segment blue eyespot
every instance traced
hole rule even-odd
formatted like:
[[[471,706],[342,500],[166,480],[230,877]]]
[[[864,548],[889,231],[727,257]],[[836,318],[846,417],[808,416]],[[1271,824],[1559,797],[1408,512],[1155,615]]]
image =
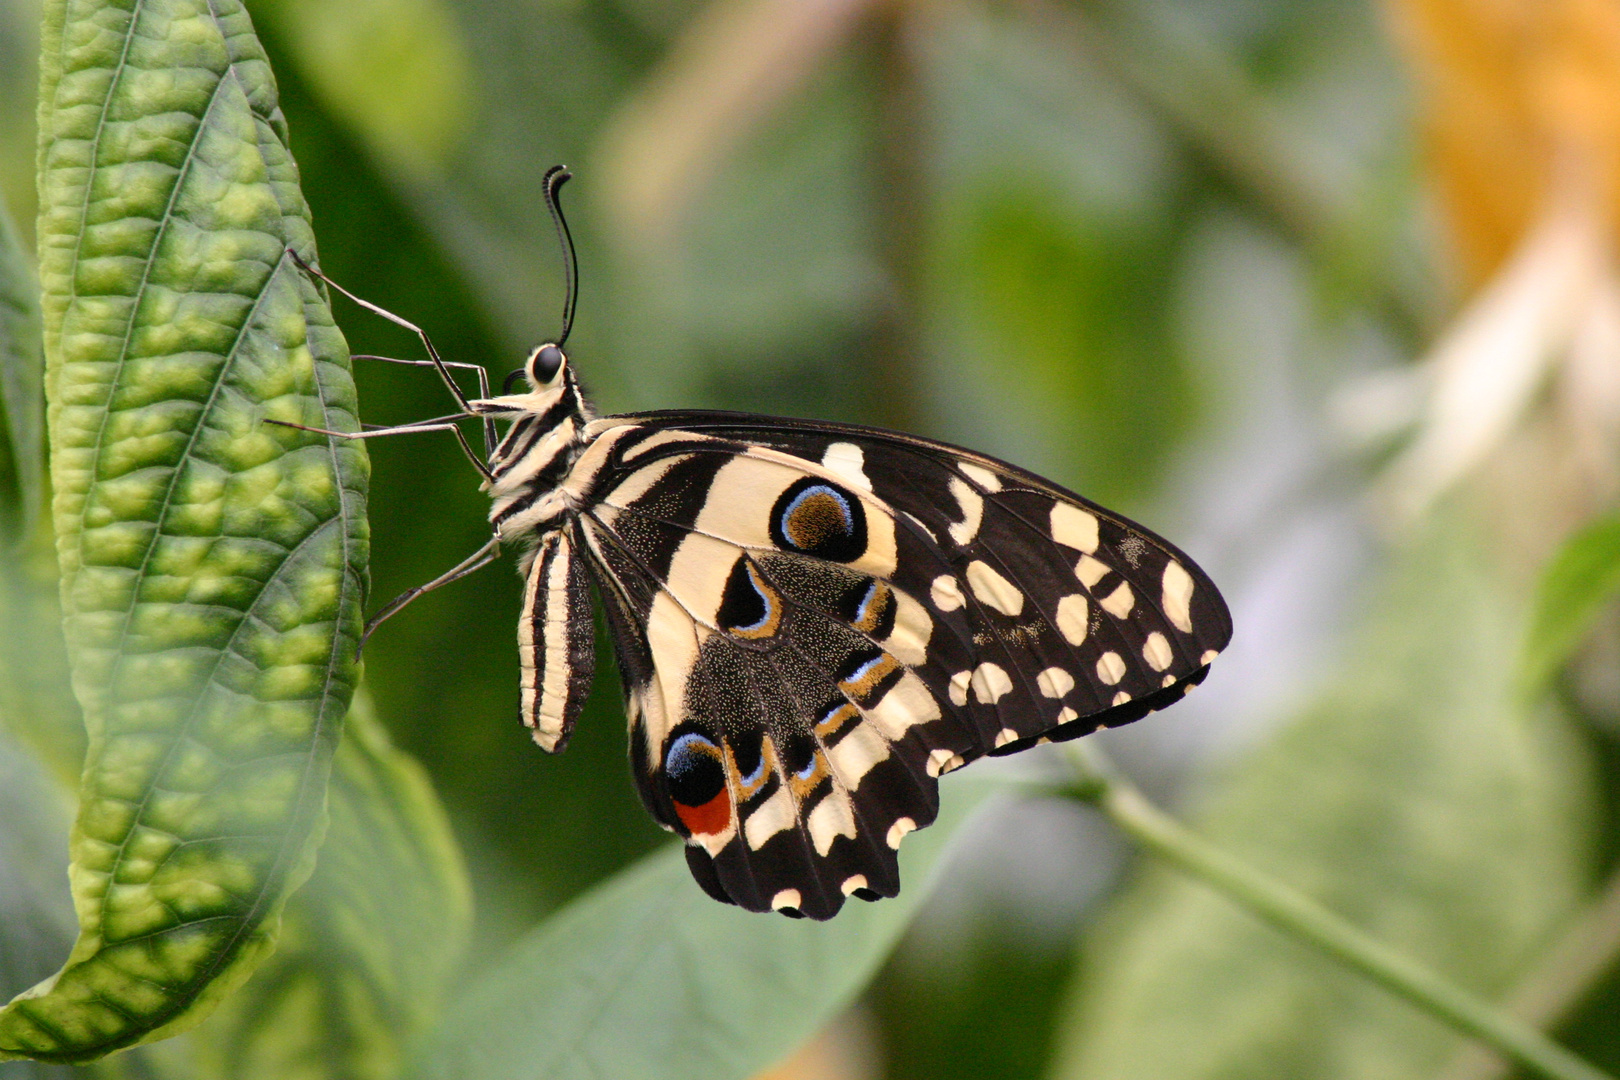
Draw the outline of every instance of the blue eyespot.
[[[836,562],[851,562],[865,554],[867,544],[866,523],[863,505],[857,496],[829,482],[812,477],[806,477],[789,486],[778,498],[772,510],[770,521],[772,539],[781,548]]]
[[[666,772],[673,776],[681,775],[699,763],[699,759],[711,757],[719,751],[713,742],[701,735],[694,733],[689,733],[679,737],[672,742],[666,756]]]
[[[699,807],[707,804],[725,789],[725,781],[720,748],[713,740],[699,733],[689,731],[672,739],[666,752],[664,767],[666,785],[673,800],[688,807]]]

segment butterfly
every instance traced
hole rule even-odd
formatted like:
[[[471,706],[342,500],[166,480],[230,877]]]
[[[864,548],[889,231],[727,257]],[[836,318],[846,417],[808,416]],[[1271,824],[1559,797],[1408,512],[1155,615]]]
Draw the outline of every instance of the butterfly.
[[[712,411],[662,411],[596,416],[562,347],[572,320],[577,269],[556,193],[569,174],[557,167],[545,176],[545,193],[569,255],[563,334],[531,351],[500,395],[466,398],[456,384],[447,365],[413,324],[365,304],[422,336],[434,365],[462,408],[458,415],[340,437],[452,430],[482,472],[491,501],[492,540],[458,567],[392,602],[368,623],[367,632],[416,596],[475,570],[516,546],[524,587],[519,629],[522,720],[544,751],[564,749],[593,682],[593,584],[606,615],[627,707],[631,766],[643,804],[660,825],[682,837],[691,874],[710,897],[751,910],[827,920],[852,896],[869,901],[899,893],[897,851],[904,837],[936,819],[939,777],[983,756],[999,756],[1125,724],[1173,703],[1201,681],[1231,636],[1231,617],[1215,585],[1185,554],[1148,530],[1026,470],[969,449],[873,427]],[[455,424],[469,416],[482,420],[488,454],[480,459]]]

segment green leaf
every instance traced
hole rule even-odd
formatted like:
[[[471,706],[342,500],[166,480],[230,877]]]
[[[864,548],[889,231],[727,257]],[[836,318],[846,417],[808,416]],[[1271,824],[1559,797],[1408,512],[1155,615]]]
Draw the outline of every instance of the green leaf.
[[[505,962],[470,986],[407,1075],[416,1080],[635,1077],[639,1080],[741,1080],[778,1061],[851,1000],[871,976],[928,892],[940,854],[968,812],[990,789],[982,783],[946,784],[940,819],[908,841],[901,851],[902,895],[870,905],[851,903],[832,921],[815,923],[747,912],[714,902],[691,881],[682,852],[675,846],[656,852],[549,918],[518,944]]]
[[[1498,997],[1534,960],[1589,885],[1594,804],[1590,763],[1567,727],[1545,712],[1529,718],[1513,706],[1510,681],[1519,623],[1465,530],[1450,522],[1450,533],[1433,530],[1400,556],[1341,681],[1287,728],[1219,781],[1192,824],[1202,835],[1262,871],[1305,892],[1374,936],[1488,998]],[[1276,1076],[1396,1078],[1433,1076],[1460,1038],[1429,1017],[1174,871],[1152,864],[1090,931],[1076,1002],[1068,1009],[1056,1075],[1064,1080]]]
[[[74,937],[73,915],[67,881],[66,847],[71,809],[61,790],[20,743],[0,731],[0,993],[16,992],[52,974]]]
[[[43,361],[37,287],[31,262],[19,246],[13,225],[0,206],[0,522],[15,531],[14,541],[0,538],[4,558],[0,556],[0,727],[37,755],[68,791],[75,785],[82,768],[85,738],[80,711],[71,694],[62,632],[55,553],[40,518],[44,494]]]
[[[20,545],[7,558],[0,558],[0,728],[29,749],[69,793],[75,789],[84,766],[85,736],[81,710],[72,693],[61,620],[55,552],[41,539]]]
[[[77,1062],[197,1024],[269,952],[287,895],[308,876],[324,818],[326,781],[353,687],[367,548],[364,502],[367,462],[361,447],[262,423],[268,417],[357,430],[346,350],[320,294],[286,254],[293,244],[312,258],[314,244],[268,67],[241,6],[233,0],[51,0],[42,33],[40,266],[54,507],[67,646],[89,741],[71,850],[79,937],[63,971],[0,1011],[0,1054]]]
[[[42,509],[44,482],[43,375],[37,287],[29,257],[22,251],[14,225],[4,207],[0,204],[0,520],[22,537],[31,534]],[[4,504],[13,501],[3,495],[15,491],[15,509]]]
[[[257,0],[249,5],[257,19],[282,42],[324,102],[389,165],[417,178],[438,173],[452,166],[451,154],[470,128],[470,63],[456,16],[443,0]]]
[[[1611,514],[1588,524],[1568,540],[1550,562],[1542,576],[1519,666],[1519,685],[1527,694],[1539,690],[1572,656],[1582,644],[1599,616],[1620,591],[1620,514]]]
[[[72,805],[61,789],[19,742],[0,730],[0,996],[8,996],[52,974],[70,948],[75,930],[68,881],[67,845]],[[80,1071],[68,1067],[28,1062],[0,1063],[0,1076],[7,1080],[68,1080]]]
[[[994,384],[985,393],[1007,400],[1028,430],[1047,436],[1036,444],[1040,451],[1062,455],[1049,466],[1087,495],[1111,506],[1137,498],[1157,481],[1194,414],[1194,387],[1162,315],[1172,278],[1174,234],[1161,223],[1145,224],[1116,213],[1081,214],[1067,207],[1050,184],[1031,179],[998,179],[996,189],[977,192],[954,230],[953,251],[941,261],[943,294],[955,300],[967,353],[980,368],[974,376]],[[1016,381],[1003,378],[1006,371],[1018,371]]]
[[[380,1080],[397,1076],[406,1045],[425,1033],[440,1014],[462,960],[471,925],[471,896],[465,870],[446,818],[419,764],[390,744],[363,692],[350,712],[334,765],[330,797],[331,825],[312,879],[289,901],[276,953],[189,1038],[151,1049],[162,1061],[176,1056],[198,1076],[226,1080],[287,1080],[292,1077]]]

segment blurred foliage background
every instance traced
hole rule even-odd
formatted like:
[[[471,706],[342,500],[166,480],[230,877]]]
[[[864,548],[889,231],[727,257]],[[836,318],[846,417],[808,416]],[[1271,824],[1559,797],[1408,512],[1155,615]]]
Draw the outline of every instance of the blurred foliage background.
[[[1606,0],[719,0],[254,0],[248,4],[273,60],[326,272],[359,294],[426,327],[444,356],[503,373],[558,327],[561,261],[537,182],[558,161],[577,174],[566,194],[584,277],[572,354],[600,409],[716,407],[884,424],[976,447],[1038,470],[1173,537],[1223,585],[1238,628],[1231,650],[1186,703],[1106,737],[1109,752],[1205,833],[1472,988],[1540,1015],[1593,1061],[1620,1070],[1620,975],[1608,973],[1619,916],[1602,898],[1620,846],[1620,619],[1596,602],[1532,686],[1517,675],[1538,580],[1566,538],[1612,509],[1620,487],[1620,297],[1613,246],[1620,195],[1620,8]],[[1093,812],[1058,796],[1006,802],[967,830],[941,886],[860,1003],[770,1075],[786,1078],[1086,1077],[1482,1077],[1508,1074],[1436,1024],[1132,852]],[[626,776],[623,711],[609,662],[566,755],[540,755],[515,719],[517,584],[504,565],[422,599],[373,638],[364,657],[377,717],[432,778],[468,862],[476,901],[475,966],[537,920],[661,842]],[[488,536],[477,478],[447,439],[373,442],[373,605],[457,562]],[[25,235],[33,218],[34,2],[0,2],[0,193]],[[0,846],[0,911],[63,904],[5,870],[64,827],[26,756],[1,747],[2,796],[33,808]],[[421,371],[376,365],[358,371],[366,418],[385,424],[444,412],[443,389]],[[354,352],[418,356],[415,338],[340,301],[338,313]],[[5,956],[7,995],[49,972],[53,958]],[[1061,776],[1061,763],[1035,752],[996,767],[1022,776]],[[1592,558],[1614,563],[1612,530]]]

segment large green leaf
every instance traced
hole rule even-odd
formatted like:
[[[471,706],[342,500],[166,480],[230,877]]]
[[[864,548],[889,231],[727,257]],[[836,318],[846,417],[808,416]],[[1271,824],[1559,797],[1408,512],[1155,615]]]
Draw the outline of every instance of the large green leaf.
[[[1308,893],[1365,930],[1488,998],[1499,997],[1547,943],[1590,882],[1591,766],[1565,726],[1546,713],[1528,717],[1514,707],[1510,679],[1520,623],[1485,561],[1467,544],[1468,526],[1451,519],[1401,555],[1342,680],[1305,714],[1218,783],[1193,823],[1202,834],[1271,875]],[[1390,1079],[1432,1076],[1460,1041],[1454,1032],[1174,871],[1152,865],[1093,929],[1056,1076],[1066,1078],[1185,1080],[1261,1076]]]
[[[353,688],[367,545],[364,450],[262,422],[268,417],[357,428],[345,347],[320,294],[286,254],[290,245],[313,257],[313,240],[268,68],[240,5],[230,0],[55,0],[47,6],[42,42],[40,242],[52,478],[67,645],[89,740],[71,849],[79,938],[63,970],[0,1012],[0,1054],[80,1061],[194,1025],[268,953],[286,896],[308,875],[324,818],[326,779]]]
[[[418,1080],[492,1080],[634,1077],[638,1080],[742,1080],[783,1057],[850,1001],[875,971],[929,890],[939,856],[969,810],[986,795],[985,784],[948,782],[939,821],[907,841],[900,854],[904,891],[897,899],[848,906],[830,922],[816,923],[750,913],[712,901],[691,881],[682,852],[673,846],[655,853],[549,918],[517,945],[507,960],[469,987],[407,1075]]]
[[[1610,514],[1588,524],[1567,540],[1543,573],[1520,664],[1520,685],[1529,692],[1540,688],[1571,657],[1586,638],[1597,618],[1620,591],[1620,514]]]
[[[351,710],[334,764],[330,801],[331,825],[312,878],[288,903],[276,952],[248,982],[187,1038],[150,1049],[175,1075],[210,1080],[336,1080],[385,1080],[398,1074],[404,1050],[438,1018],[461,963],[471,923],[470,888],[446,818],[419,764],[390,745],[363,692]]]

